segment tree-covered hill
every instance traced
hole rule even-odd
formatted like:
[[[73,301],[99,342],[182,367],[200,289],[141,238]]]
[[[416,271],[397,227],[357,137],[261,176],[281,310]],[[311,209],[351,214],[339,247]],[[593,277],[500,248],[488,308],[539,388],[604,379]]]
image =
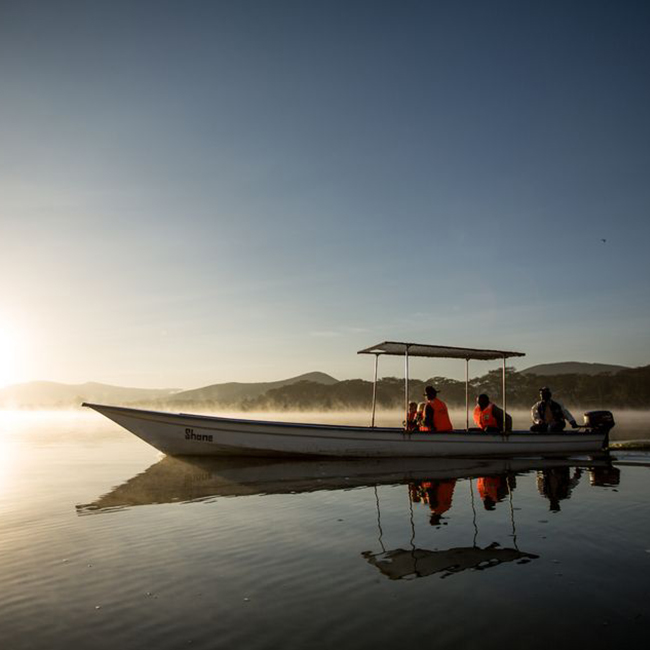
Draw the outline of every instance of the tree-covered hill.
[[[510,367],[507,372],[507,397],[509,407],[529,407],[539,399],[539,387],[549,386],[556,397],[568,406],[579,404],[580,408],[601,407],[650,409],[650,366],[637,368],[622,370],[615,374],[607,373],[595,375],[567,374],[538,376],[530,373],[519,373]],[[372,399],[372,382],[356,379],[326,385],[305,381],[270,390],[255,399],[244,400],[240,405],[243,410],[271,409],[276,410],[325,410],[347,408],[367,408]],[[423,398],[424,387],[428,384],[436,386],[440,392],[440,396],[449,406],[460,406],[465,404],[465,382],[434,376],[426,381],[414,380],[409,381],[409,399],[420,402]],[[387,409],[404,405],[404,379],[386,376],[378,381],[377,392],[377,405]],[[502,375],[500,370],[495,370],[471,380],[469,388],[470,402],[474,402],[476,395],[486,393],[497,402],[501,401]]]

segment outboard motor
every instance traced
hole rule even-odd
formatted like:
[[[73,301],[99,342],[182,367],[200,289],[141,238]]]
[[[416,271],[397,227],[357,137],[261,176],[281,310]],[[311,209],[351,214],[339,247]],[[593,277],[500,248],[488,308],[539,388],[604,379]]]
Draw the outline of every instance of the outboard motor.
[[[605,467],[594,467],[589,469],[590,484],[593,486],[604,487],[617,487],[620,483],[620,469],[610,464]]]
[[[596,410],[592,411],[584,412],[584,426],[596,432],[601,432],[606,434],[604,439],[603,448],[607,448],[609,444],[609,432],[615,425],[613,415],[610,411],[602,410]]]

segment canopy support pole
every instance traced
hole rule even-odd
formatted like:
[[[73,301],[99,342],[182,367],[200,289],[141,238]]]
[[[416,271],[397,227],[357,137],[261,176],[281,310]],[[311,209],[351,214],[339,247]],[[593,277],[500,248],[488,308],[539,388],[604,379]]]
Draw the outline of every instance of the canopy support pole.
[[[378,364],[379,354],[375,354],[374,375],[373,388],[372,405],[371,428],[375,428],[375,420],[376,402],[377,392],[378,370]]]
[[[469,431],[469,360],[467,357],[466,362],[465,374],[466,384],[466,389],[465,393],[466,401],[466,430]]]
[[[507,406],[506,389],[506,357],[504,354],[502,364],[502,383],[503,405],[503,433],[505,434],[507,433],[506,420],[506,410]]]
[[[406,346],[405,351],[405,421],[405,429],[408,425],[408,405],[409,401],[408,397],[409,393],[409,361],[408,346]]]

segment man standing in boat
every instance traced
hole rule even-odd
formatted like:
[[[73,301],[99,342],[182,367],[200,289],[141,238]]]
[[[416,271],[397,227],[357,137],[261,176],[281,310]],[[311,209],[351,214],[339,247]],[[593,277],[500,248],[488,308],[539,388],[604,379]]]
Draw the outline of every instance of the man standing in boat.
[[[424,420],[423,424],[420,428],[421,431],[440,432],[448,432],[453,430],[453,426],[450,420],[446,404],[437,398],[437,389],[432,386],[426,386],[425,393],[427,400],[424,413]]]
[[[531,413],[534,424],[531,427],[531,431],[540,432],[559,432],[563,431],[566,425],[566,421],[569,421],[573,429],[578,427],[576,420],[568,410],[560,403],[551,399],[552,393],[548,387],[542,387],[540,390],[540,400],[532,408]]]
[[[477,404],[474,410],[473,417],[475,424],[483,431],[489,433],[499,433],[504,431],[504,417],[503,410],[491,402],[488,395],[484,394],[480,394],[477,398]],[[506,431],[512,430],[512,420],[510,415],[506,415]]]

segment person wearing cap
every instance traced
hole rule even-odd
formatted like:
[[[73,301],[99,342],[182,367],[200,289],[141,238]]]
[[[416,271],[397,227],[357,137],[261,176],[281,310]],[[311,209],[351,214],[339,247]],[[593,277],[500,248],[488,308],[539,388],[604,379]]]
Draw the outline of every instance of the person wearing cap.
[[[536,432],[559,432],[563,431],[566,425],[566,421],[569,421],[573,429],[578,427],[576,420],[568,410],[560,403],[551,399],[552,393],[548,387],[542,387],[540,390],[540,400],[531,408],[531,415],[534,423],[529,430]]]
[[[438,432],[448,432],[453,430],[453,426],[449,417],[446,404],[437,398],[437,389],[432,386],[426,386],[425,391],[425,395],[427,399],[424,414],[424,421],[420,429],[421,431]]]
[[[484,394],[480,394],[477,398],[477,404],[474,410],[473,417],[475,424],[483,431],[489,433],[498,433],[504,430],[503,424],[504,420],[503,414],[503,410],[491,402],[488,395]],[[506,430],[512,430],[512,420],[510,415],[506,415]]]

